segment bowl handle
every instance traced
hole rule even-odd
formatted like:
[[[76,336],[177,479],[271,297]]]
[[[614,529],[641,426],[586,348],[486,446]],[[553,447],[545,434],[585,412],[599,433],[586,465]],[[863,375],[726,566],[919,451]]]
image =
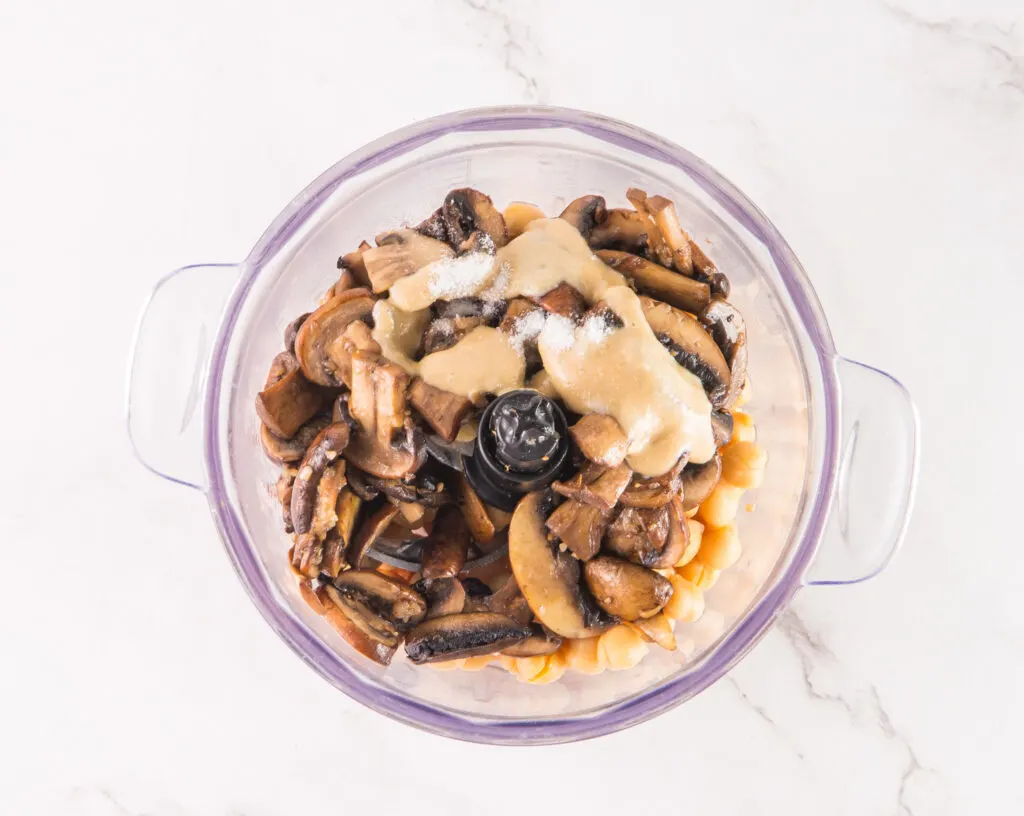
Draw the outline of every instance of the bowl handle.
[[[162,278],[154,287],[143,307],[136,329],[128,364],[126,410],[128,433],[137,459],[152,472],[173,482],[202,490],[204,480],[201,447],[201,422],[197,417],[210,350],[219,323],[221,310],[238,277],[238,267],[233,265],[196,265],[179,269]]]
[[[841,585],[857,583],[873,577],[884,569],[898,550],[909,522],[917,478],[917,459],[919,424],[916,409],[906,389],[888,374],[862,364],[838,357],[835,365],[841,396],[840,419],[840,453],[836,486],[821,545],[805,579],[807,585]]]

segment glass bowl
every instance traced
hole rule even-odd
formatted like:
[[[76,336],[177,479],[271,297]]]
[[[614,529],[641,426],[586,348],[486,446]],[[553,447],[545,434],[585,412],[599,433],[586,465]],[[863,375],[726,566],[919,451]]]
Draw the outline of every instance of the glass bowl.
[[[142,312],[129,370],[128,429],[140,461],[159,475],[203,491],[238,577],[264,618],[303,660],[337,688],[380,713],[429,731],[460,739],[492,743],[555,743],[594,737],[636,724],[685,701],[720,678],[755,645],[801,587],[811,584],[840,584],[864,580],[882,569],[899,545],[910,512],[916,475],[917,419],[904,387],[886,374],[839,357],[807,275],[775,227],[739,190],[687,150],[627,124],[588,113],[555,108],[513,107],[472,110],[441,116],[389,134],[336,163],[289,204],[239,265],[186,267],[160,280]],[[572,671],[550,686],[527,685],[497,666],[470,673],[414,666],[400,656],[387,670],[358,655],[302,601],[286,559],[288,547],[273,489],[278,470],[262,454],[253,404],[289,320],[308,309],[337,277],[336,259],[364,239],[402,223],[416,223],[434,210],[449,189],[464,185],[483,190],[501,207],[513,200],[531,201],[553,216],[580,194],[601,193],[611,206],[627,206],[625,190],[633,185],[674,199],[682,222],[728,275],[748,328],[753,417],[770,462],[762,489],[748,495],[754,511],[741,510],[738,524],[744,556],[709,592],[702,620],[678,628],[679,652],[654,649],[633,669],[586,676]]]

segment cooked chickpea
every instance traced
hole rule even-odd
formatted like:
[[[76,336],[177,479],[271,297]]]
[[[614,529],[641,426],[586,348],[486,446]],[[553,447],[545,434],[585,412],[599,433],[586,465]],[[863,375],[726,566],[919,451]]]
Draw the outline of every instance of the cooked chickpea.
[[[613,627],[599,637],[599,648],[603,655],[603,659],[609,668],[618,670],[631,668],[639,663],[649,650],[639,633],[627,626],[620,624]]]
[[[673,587],[673,594],[663,611],[666,616],[672,619],[683,622],[693,622],[699,619],[704,611],[705,603],[702,590],[677,573],[669,579]]]
[[[695,560],[685,565],[678,570],[677,574],[693,584],[703,591],[711,589],[717,581],[721,571]]]
[[[734,407],[741,407],[749,403],[753,399],[753,394],[751,382],[749,376],[748,376],[740,393]]]
[[[561,678],[565,673],[567,666],[565,656],[561,650],[546,657],[546,663],[542,671],[533,677],[530,682],[536,684],[546,684],[551,683]]]
[[[599,637],[595,637],[569,640],[565,650],[565,655],[568,667],[580,672],[590,674],[600,673],[605,667],[603,654],[598,647]]]
[[[483,655],[466,658],[461,668],[466,671],[479,671],[485,668],[495,660],[495,655]]]
[[[700,506],[699,518],[709,527],[721,527],[733,522],[738,512],[739,506],[744,490],[722,480],[716,487],[711,494]]]
[[[509,204],[505,209],[503,215],[506,225],[507,236],[510,240],[523,233],[530,222],[538,219],[545,218],[545,213],[538,207],[530,203],[516,201]]]
[[[730,445],[722,451],[722,479],[736,487],[747,489],[757,487],[761,484],[767,462],[767,453],[757,442],[740,442]]]
[[[692,560],[697,554],[702,544],[704,525],[695,519],[687,519],[685,523],[687,524],[689,538],[688,543],[679,560],[676,562],[675,567],[680,567]]]
[[[703,537],[702,543],[696,557],[701,564],[716,570],[722,570],[727,569],[737,562],[742,552],[738,533],[734,525],[730,524],[723,527],[709,529]]]
[[[521,682],[533,682],[544,670],[547,664],[547,656],[542,655],[540,656],[521,657],[516,659],[515,668],[515,672]]]
[[[757,437],[756,428],[752,418],[749,414],[742,412],[733,412],[733,434],[730,444],[734,444],[740,442],[755,442]]]

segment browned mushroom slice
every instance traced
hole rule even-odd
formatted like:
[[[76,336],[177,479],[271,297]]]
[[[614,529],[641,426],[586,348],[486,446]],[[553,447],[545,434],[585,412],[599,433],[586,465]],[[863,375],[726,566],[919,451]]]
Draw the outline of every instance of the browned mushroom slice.
[[[452,505],[438,510],[431,533],[423,545],[420,558],[422,576],[427,579],[458,576],[465,564],[470,540],[469,530],[460,511]]]
[[[335,282],[323,295],[320,302],[324,303],[336,296],[346,291],[360,286],[354,273],[348,269],[343,269],[341,274]]]
[[[282,518],[285,532],[291,534],[294,530],[291,518],[291,499],[294,482],[297,472],[296,468],[284,466],[275,486],[276,495],[282,509]]]
[[[507,242],[507,234],[504,219],[489,197],[472,188],[463,188],[450,191],[443,202],[441,209],[441,216],[444,223],[447,239],[451,246],[457,247],[477,231],[485,233],[490,237],[496,247],[503,247]]]
[[[432,579],[422,579],[414,585],[415,589],[425,597],[428,605],[426,618],[430,619],[446,615],[458,614],[463,612],[466,600],[466,593],[459,579],[454,577],[443,577]]]
[[[476,612],[444,616],[425,621],[408,633],[405,647],[407,655],[413,663],[420,664],[494,653],[526,640],[531,633],[529,629],[504,616],[493,613]]]
[[[646,478],[635,476],[620,498],[623,505],[640,508],[660,508],[668,504],[681,491],[681,484],[679,476],[680,468],[668,474],[652,478]]]
[[[592,232],[604,222],[607,214],[605,199],[601,196],[595,195],[588,195],[576,199],[568,205],[559,217],[573,225],[581,234],[588,241]]]
[[[349,467],[346,474],[348,479],[350,489],[364,502],[371,501],[380,495],[380,491],[370,483],[370,477],[355,467]]]
[[[294,355],[295,341],[298,332],[304,322],[311,314],[307,312],[290,322],[286,327],[284,334],[284,340],[285,352]]]
[[[680,497],[675,497],[668,507],[668,517],[669,523],[667,539],[659,557],[645,565],[653,569],[669,569],[679,562],[689,544],[689,529],[684,516]]]
[[[570,428],[570,433],[583,455],[591,462],[611,468],[618,466],[624,461],[628,447],[628,437],[613,417],[595,413],[586,415]]]
[[[662,196],[647,196],[643,202],[643,208],[650,217],[671,253],[671,260],[665,265],[670,265],[684,275],[691,275],[693,271],[693,261],[690,236],[682,228],[673,202]]]
[[[344,460],[339,460],[325,469],[317,487],[313,513],[309,528],[309,532],[321,539],[327,535],[328,531],[334,528],[337,522],[337,504],[339,495],[346,482]]]
[[[368,242],[362,241],[357,249],[340,257],[337,263],[337,268],[351,272],[360,287],[370,287],[370,280],[366,268],[363,256],[366,251],[372,248]]]
[[[296,532],[302,534],[310,531],[316,506],[318,487],[326,469],[339,461],[340,454],[346,447],[350,438],[350,432],[348,426],[342,423],[333,423],[322,430],[311,443],[298,468],[298,473],[292,490],[291,511],[293,525]]]
[[[637,632],[647,641],[653,642],[665,649],[671,651],[676,651],[677,645],[671,622],[663,612],[648,618],[625,623]]]
[[[363,501],[360,497],[351,490],[347,488],[342,490],[338,498],[336,531],[345,551],[352,543],[357,520]]]
[[[546,521],[546,526],[578,559],[585,561],[597,554],[607,521],[602,511],[598,508],[569,498],[556,508]]]
[[[424,355],[430,354],[450,348],[474,329],[485,324],[483,315],[471,316],[441,317],[432,321],[423,336],[422,347]]]
[[[713,411],[711,414],[711,423],[714,440],[716,447],[720,448],[728,444],[731,440],[734,428],[734,420],[732,414],[726,411]]]
[[[435,432],[447,442],[454,441],[463,422],[474,406],[468,398],[434,387],[417,377],[413,381],[408,393],[408,398],[411,405]]]
[[[389,645],[376,638],[371,637],[355,625],[345,612],[334,603],[329,594],[329,586],[322,586],[315,591],[315,597],[324,617],[349,645],[362,655],[384,666],[388,666],[398,645]],[[311,603],[314,609],[318,608]]]
[[[330,300],[311,314],[302,325],[295,339],[295,352],[303,373],[311,382],[328,387],[338,387],[346,382],[342,371],[348,360],[348,356],[341,348],[336,348],[347,327],[356,320],[363,320],[370,315],[375,301],[366,289],[359,288],[345,291]]]
[[[693,277],[708,283],[713,296],[727,299],[731,292],[731,285],[726,275],[718,269],[697,243],[691,238],[689,243],[693,262]]]
[[[376,434],[381,445],[390,446],[398,430],[403,428],[407,417],[406,390],[411,380],[408,374],[396,364],[382,361],[373,369],[372,376],[375,394]]]
[[[670,518],[668,506],[654,509],[642,509],[624,506],[609,526],[604,543],[605,549],[609,552],[644,566],[651,567],[658,561],[668,539]]]
[[[467,601],[467,611],[487,611],[497,613],[510,618],[524,625],[529,624],[533,619],[533,613],[519,587],[514,575],[509,575],[497,589],[485,597],[478,599],[471,610]],[[463,579],[466,584],[470,579]]]
[[[590,233],[589,244],[593,250],[608,249],[624,251],[639,255],[646,255],[650,243],[648,235],[649,223],[644,216],[635,211],[624,209],[613,209],[608,211],[606,219]]]
[[[648,202],[648,198],[645,192],[636,188],[630,188],[626,194],[627,198],[636,209],[641,218],[647,222],[648,228],[649,245],[648,247],[651,257],[661,265],[670,268],[674,266],[674,256],[673,251],[666,237],[656,223],[652,209]]]
[[[327,416],[316,416],[307,422],[289,439],[282,438],[270,431],[265,425],[261,425],[261,441],[264,451],[271,460],[279,464],[286,464],[300,461],[314,438],[331,422]]]
[[[625,463],[608,469],[594,464],[587,464],[573,478],[566,482],[553,482],[552,489],[557,493],[595,507],[605,513],[610,512],[630,483],[633,473]]]
[[[278,382],[289,373],[299,368],[299,363],[293,352],[285,351],[278,354],[273,358],[265,380],[264,389],[268,389]]]
[[[719,408],[723,406],[730,387],[730,370],[725,357],[714,340],[697,319],[679,309],[647,297],[641,297],[640,301],[647,321],[655,335],[678,363],[699,378],[713,406]]]
[[[441,208],[439,208],[417,225],[415,229],[419,233],[427,237],[437,240],[447,242],[447,237]]]
[[[655,616],[667,603],[672,595],[672,584],[657,572],[613,556],[601,555],[587,562],[583,568],[585,580],[597,604],[610,614],[627,621]]]
[[[569,284],[563,282],[540,298],[539,305],[547,312],[565,317],[575,322],[581,319],[587,307],[586,303],[581,293]]]
[[[274,434],[285,439],[292,438],[301,427],[324,407],[325,395],[321,388],[309,381],[297,367],[258,394],[256,400],[256,411],[266,427]]]
[[[455,489],[459,507],[473,540],[479,544],[487,545],[492,542],[496,534],[495,524],[488,514],[486,506],[473,489],[463,473],[456,473]]]
[[[530,635],[523,641],[502,650],[503,655],[514,657],[529,657],[553,654],[559,649],[563,641],[561,637],[547,630],[539,624],[532,624],[530,628]]]
[[[747,345],[745,323],[739,311],[731,304],[723,300],[714,300],[700,313],[700,319],[723,353],[731,373],[727,393],[721,404],[715,407],[727,409],[732,407],[738,398],[746,380],[747,370]]]
[[[370,549],[376,540],[390,524],[399,511],[392,503],[385,503],[365,519],[359,527],[347,549],[346,556],[348,562],[355,567],[362,567]]]
[[[592,606],[592,601],[582,590],[580,584],[580,562],[566,552],[561,552],[547,539],[543,511],[546,505],[544,494],[536,491],[524,497],[517,506],[510,526],[508,550],[509,558],[516,581],[531,610],[546,627],[563,637],[580,638],[598,635],[614,622],[603,619]]]
[[[426,600],[420,593],[397,580],[368,569],[351,569],[339,575],[328,588],[328,593],[333,601],[361,628],[369,634],[385,631],[397,635],[407,631],[425,619],[427,608]]]
[[[599,250],[596,254],[605,263],[633,282],[638,291],[645,293],[680,309],[694,313],[700,312],[710,301],[710,289],[708,284],[694,280],[683,275],[665,268],[653,262],[632,254],[615,250]]]
[[[681,480],[682,488],[683,510],[688,511],[695,508],[708,498],[720,480],[722,468],[721,457],[716,453],[714,457],[705,464],[688,464],[682,473]]]
[[[451,247],[441,241],[428,237],[410,229],[402,229],[382,234],[377,237],[378,246],[365,251],[362,255],[373,292],[378,294],[389,290],[394,283],[441,259],[454,257]]]
[[[301,575],[311,578],[319,576],[323,555],[323,542],[314,535],[307,533],[297,536],[291,552],[291,562],[293,569]]]
[[[321,566],[321,572],[332,578],[336,577],[349,566],[345,555],[346,543],[339,535],[336,529],[330,531],[324,539],[323,544],[323,556]]]

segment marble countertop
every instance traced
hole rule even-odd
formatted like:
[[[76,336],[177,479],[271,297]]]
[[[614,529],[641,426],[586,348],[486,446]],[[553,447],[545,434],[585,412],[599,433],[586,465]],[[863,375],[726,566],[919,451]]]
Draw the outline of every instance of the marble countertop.
[[[0,5],[0,330],[7,378],[0,404],[8,463],[0,472],[0,650],[0,813],[19,814],[246,816],[326,812],[634,813],[845,815],[1010,814],[1024,810],[1016,757],[1024,713],[1024,549],[1018,523],[1023,446],[1020,303],[1024,297],[1024,6],[1012,0],[859,0],[852,2],[642,3],[464,0],[368,2],[54,2]],[[775,222],[810,272],[842,353],[895,373],[916,397],[923,425],[922,469],[917,507],[902,553],[883,575],[861,586],[803,591],[771,632],[727,678],[681,708],[621,734],[577,745],[515,750],[454,743],[396,724],[346,699],[294,658],[258,615],[232,575],[202,497],[152,477],[133,460],[122,420],[124,365],[139,305],[160,275],[185,263],[240,259],[285,202],[323,169],[372,138],[425,116],[472,106],[531,101],[594,110],[637,124],[687,146],[740,186]]]

